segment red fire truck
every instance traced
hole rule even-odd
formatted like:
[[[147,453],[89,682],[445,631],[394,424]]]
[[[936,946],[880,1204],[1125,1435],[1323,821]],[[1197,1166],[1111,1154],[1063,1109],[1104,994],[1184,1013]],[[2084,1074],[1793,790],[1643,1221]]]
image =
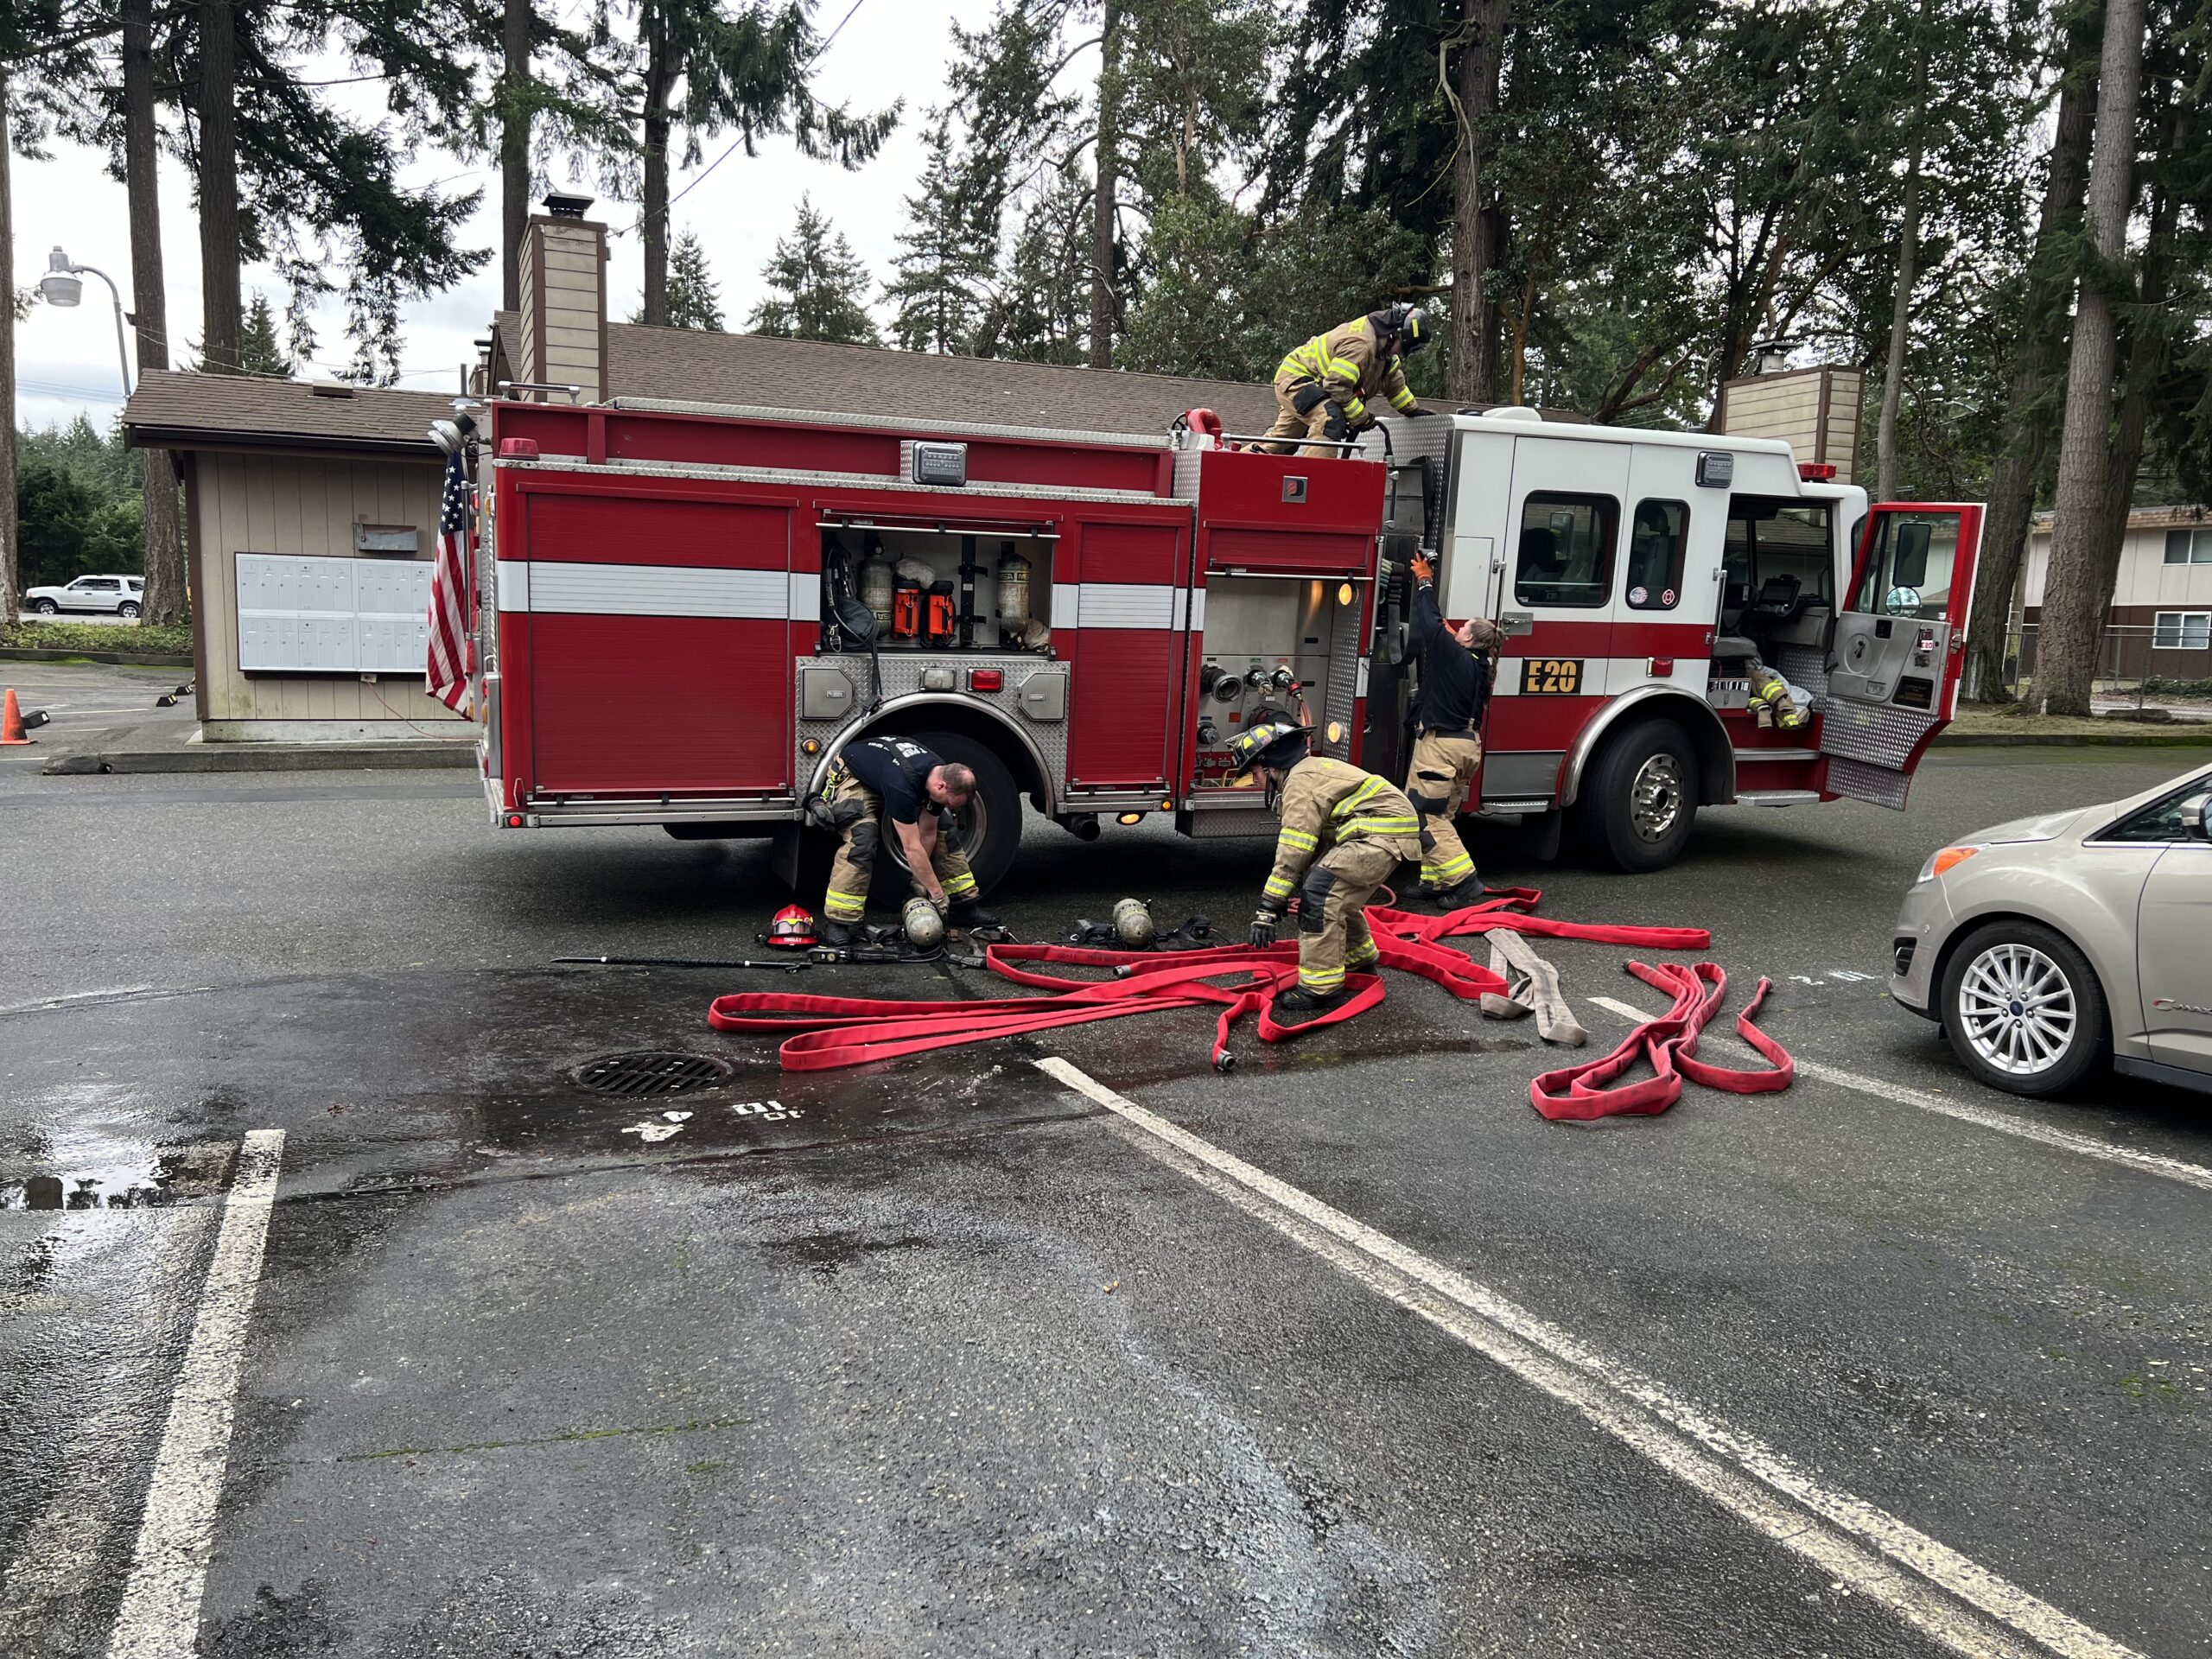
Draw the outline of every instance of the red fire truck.
[[[980,788],[959,831],[985,892],[1014,860],[1025,803],[1084,838],[1160,813],[1194,837],[1272,835],[1262,792],[1228,774],[1227,739],[1268,709],[1309,718],[1318,749],[1396,776],[1418,665],[1407,652],[1407,563],[1431,549],[1447,615],[1489,614],[1505,632],[1488,715],[1479,810],[1522,818],[1541,851],[1568,825],[1597,857],[1624,869],[1659,868],[1679,854],[1700,807],[1861,799],[1902,807],[1914,766],[1954,709],[1980,512],[1972,505],[1867,505],[1864,492],[1821,480],[1781,442],[1542,422],[1523,409],[1395,422],[1327,459],[1262,455],[1218,433],[1203,411],[1156,438],[620,398],[607,405],[496,401],[482,453],[479,618],[486,785],[495,822],[511,828],[658,823],[681,839],[773,836],[785,874],[798,878],[803,804],[844,743],[876,733],[906,734],[976,769]],[[1750,664],[1765,662],[1808,694],[1816,715],[1795,731],[1767,728],[1747,704]]]

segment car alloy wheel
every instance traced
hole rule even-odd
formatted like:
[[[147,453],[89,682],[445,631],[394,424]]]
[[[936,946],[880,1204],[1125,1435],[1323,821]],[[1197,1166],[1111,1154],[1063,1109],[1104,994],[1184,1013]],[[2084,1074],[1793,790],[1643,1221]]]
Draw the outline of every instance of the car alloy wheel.
[[[2080,1030],[2080,1014],[2074,988],[2058,963],[2031,945],[2016,941],[1992,944],[1967,963],[1957,994],[1956,1014],[1966,1041],[1988,1066],[2009,1076],[2027,1078],[2044,1074],[2066,1059]]]
[[[59,606],[51,599],[41,598],[33,602],[30,607],[35,613],[45,616],[51,616],[58,613]]]

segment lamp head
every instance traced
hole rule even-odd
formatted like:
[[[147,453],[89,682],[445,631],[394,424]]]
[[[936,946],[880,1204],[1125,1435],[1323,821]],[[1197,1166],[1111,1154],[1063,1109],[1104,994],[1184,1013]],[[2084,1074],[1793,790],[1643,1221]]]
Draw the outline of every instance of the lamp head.
[[[50,252],[48,270],[38,283],[41,297],[48,303],[65,308],[78,307],[81,301],[82,281],[75,273],[75,268],[63,250],[57,245]]]

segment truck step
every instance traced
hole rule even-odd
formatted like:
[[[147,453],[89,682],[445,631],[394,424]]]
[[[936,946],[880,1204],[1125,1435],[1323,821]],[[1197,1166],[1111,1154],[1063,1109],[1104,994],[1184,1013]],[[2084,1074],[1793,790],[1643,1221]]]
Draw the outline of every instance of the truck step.
[[[1739,766],[1748,763],[1806,762],[1818,759],[1819,752],[1809,748],[1738,748],[1733,751],[1735,761]]]
[[[1767,791],[1738,791],[1736,804],[1767,807],[1782,807],[1817,804],[1821,798],[1817,791],[1809,790],[1770,790]]]

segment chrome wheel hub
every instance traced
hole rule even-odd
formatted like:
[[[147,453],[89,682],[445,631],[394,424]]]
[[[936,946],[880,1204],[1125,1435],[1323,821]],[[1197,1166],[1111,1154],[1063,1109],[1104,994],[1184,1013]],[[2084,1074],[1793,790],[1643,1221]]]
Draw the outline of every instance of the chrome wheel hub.
[[[1665,840],[1681,818],[1686,797],[1681,769],[1675,755],[1658,753],[1647,758],[1637,772],[1630,786],[1630,822],[1640,840],[1653,843]]]
[[[2056,963],[2036,948],[2020,943],[1993,945],[1969,963],[1961,981],[1956,1013],[1962,1031],[1973,1050],[1993,1069],[2012,1076],[2031,1077],[2050,1070],[2069,1053],[2077,1034],[2079,1018],[2075,991]]]

